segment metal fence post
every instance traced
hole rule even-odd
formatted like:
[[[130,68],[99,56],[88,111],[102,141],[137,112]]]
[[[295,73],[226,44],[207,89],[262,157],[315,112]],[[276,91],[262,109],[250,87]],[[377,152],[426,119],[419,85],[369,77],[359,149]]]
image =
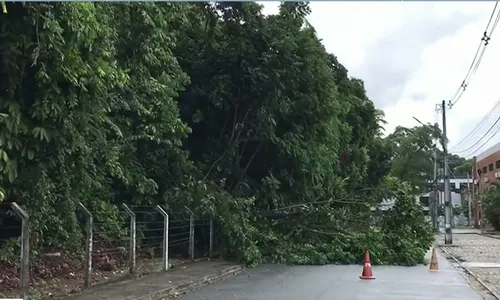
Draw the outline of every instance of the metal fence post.
[[[129,243],[129,272],[130,274],[134,274],[136,269],[136,216],[134,212],[124,203],[123,202],[122,206],[130,218],[130,222]]]
[[[213,258],[214,239],[214,229],[213,222],[213,218],[211,215],[209,223],[209,258]]]
[[[188,212],[189,212],[190,216],[189,238],[189,256],[191,260],[194,260],[194,245],[195,225],[195,216],[193,212],[187,207],[185,207]]]
[[[86,228],[85,251],[85,259],[84,282],[84,287],[89,288],[91,284],[92,266],[92,258],[93,236],[93,217],[90,211],[80,202],[78,204],[84,213],[86,217]]]
[[[30,237],[30,231],[29,229],[30,225],[29,216],[17,203],[13,202],[11,206],[14,211],[22,220],[21,245],[21,253],[20,260],[21,258],[20,275],[20,298],[27,300],[29,296],[29,275],[30,261],[29,257],[30,253],[30,247],[29,243]]]
[[[162,215],[164,218],[163,242],[162,245],[162,267],[163,271],[167,271],[169,268],[168,246],[169,245],[168,241],[169,235],[169,216],[167,212],[159,205],[157,205],[156,208]]]

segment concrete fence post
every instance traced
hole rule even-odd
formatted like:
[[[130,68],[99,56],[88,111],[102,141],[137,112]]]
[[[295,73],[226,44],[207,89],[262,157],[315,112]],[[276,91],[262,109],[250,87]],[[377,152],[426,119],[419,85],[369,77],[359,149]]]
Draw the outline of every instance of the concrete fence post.
[[[194,248],[195,228],[195,214],[187,207],[185,207],[188,212],[189,212],[190,216],[189,237],[189,258],[192,260],[194,260]]]
[[[214,229],[213,218],[211,215],[209,223],[209,258],[213,258],[214,239]]]
[[[30,274],[29,270],[30,266],[30,229],[29,231],[30,223],[29,216],[25,210],[20,207],[17,203],[13,202],[11,206],[16,215],[22,219],[21,245],[21,253],[20,257],[21,261],[20,270],[20,297],[25,300],[29,299],[29,278]]]
[[[130,218],[129,239],[129,272],[130,274],[134,274],[136,270],[136,214],[124,203],[123,202],[122,206],[129,217]]]
[[[169,259],[168,255],[169,240],[168,242],[169,236],[169,216],[167,212],[159,205],[157,205],[156,208],[159,213],[163,216],[164,220],[163,238],[162,247],[162,267],[163,271],[167,271],[169,268]]]
[[[86,217],[86,226],[85,251],[85,260],[84,281],[84,288],[89,288],[91,284],[92,269],[93,235],[93,216],[89,210],[80,202],[78,204],[80,208],[84,213]]]

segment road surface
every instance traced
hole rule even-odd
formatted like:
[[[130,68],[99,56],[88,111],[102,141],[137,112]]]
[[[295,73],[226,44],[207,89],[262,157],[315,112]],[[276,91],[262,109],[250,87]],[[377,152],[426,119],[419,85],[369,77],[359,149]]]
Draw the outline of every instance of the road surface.
[[[479,300],[484,299],[469,287],[469,283],[443,256],[439,255],[440,272],[432,273],[425,266],[405,267],[373,266],[375,280],[359,280],[362,266],[339,266],[335,265],[317,266],[294,266],[270,265],[248,270],[227,281],[203,287],[197,291],[191,292],[181,297],[182,300],[322,300],[354,300],[358,299],[375,300]]]

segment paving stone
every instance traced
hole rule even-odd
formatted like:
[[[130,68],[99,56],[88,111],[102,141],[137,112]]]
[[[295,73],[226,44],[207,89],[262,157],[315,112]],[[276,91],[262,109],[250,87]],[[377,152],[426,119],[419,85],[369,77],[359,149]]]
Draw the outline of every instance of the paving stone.
[[[453,237],[453,246],[441,246],[447,251],[469,268],[473,273],[486,283],[497,293],[500,294],[500,267],[495,264],[500,264],[500,239],[488,237],[478,234],[455,234]]]
[[[470,269],[475,275],[481,279],[486,283],[498,294],[500,294],[500,268],[470,268]]]

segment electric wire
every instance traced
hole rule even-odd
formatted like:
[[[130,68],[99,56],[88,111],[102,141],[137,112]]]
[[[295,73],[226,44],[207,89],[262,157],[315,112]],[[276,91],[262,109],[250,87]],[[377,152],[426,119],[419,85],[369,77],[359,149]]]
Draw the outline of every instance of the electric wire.
[[[456,144],[448,150],[450,151],[456,148],[464,142],[468,140],[471,136],[479,130],[479,129],[484,123],[493,113],[499,106],[500,108],[500,98],[498,98],[494,105],[489,111],[486,115],[484,115],[482,119],[479,122],[467,136],[466,136]]]
[[[468,155],[473,155],[480,151],[488,142],[500,132],[500,125],[499,125],[490,137],[480,146],[475,150]],[[497,120],[497,123],[500,119],[500,116]]]
[[[490,16],[489,20],[484,31],[477,49],[471,64],[461,84],[452,98],[449,102],[449,107],[452,108],[460,99],[464,93],[478,69],[480,65],[484,55],[486,47],[491,39],[491,37],[497,26],[500,20],[500,11],[497,11],[498,1],[497,1]],[[491,24],[494,17],[495,17],[493,24]],[[489,28],[490,32],[488,33]]]
[[[481,142],[491,131],[498,123],[500,121],[500,117],[498,117],[494,123],[480,139],[475,143],[468,148],[464,150],[456,152],[455,152],[456,154],[469,152],[471,150]],[[478,148],[474,151],[474,153],[480,150],[491,138],[495,136],[498,131],[496,131],[489,139]]]

